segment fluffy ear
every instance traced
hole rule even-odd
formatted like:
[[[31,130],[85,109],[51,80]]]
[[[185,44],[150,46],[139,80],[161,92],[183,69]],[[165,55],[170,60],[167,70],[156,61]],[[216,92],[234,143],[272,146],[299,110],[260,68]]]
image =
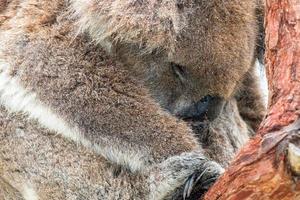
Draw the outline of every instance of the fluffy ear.
[[[161,47],[166,48],[170,48],[177,34],[182,31],[185,25],[185,17],[180,11],[180,6],[179,1],[138,0],[71,0],[72,6],[76,16],[81,30],[89,32],[95,41],[102,43],[104,41],[128,43],[139,45],[148,50],[152,50]]]

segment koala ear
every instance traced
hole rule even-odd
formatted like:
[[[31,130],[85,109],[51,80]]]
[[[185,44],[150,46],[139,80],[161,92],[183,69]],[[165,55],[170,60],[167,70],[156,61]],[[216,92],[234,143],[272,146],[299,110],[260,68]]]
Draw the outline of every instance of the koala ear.
[[[104,41],[117,42],[128,44],[136,44],[148,50],[163,48],[167,49],[171,47],[177,33],[181,31],[184,26],[184,18],[180,11],[180,8],[175,1],[141,0],[71,0],[71,6],[78,21],[80,29],[83,31],[88,31],[95,41],[100,43]]]

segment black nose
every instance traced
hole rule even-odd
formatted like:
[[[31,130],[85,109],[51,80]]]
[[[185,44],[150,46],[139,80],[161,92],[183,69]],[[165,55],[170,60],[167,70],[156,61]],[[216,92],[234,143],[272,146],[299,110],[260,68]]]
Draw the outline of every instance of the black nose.
[[[179,117],[183,118],[184,119],[199,120],[203,120],[207,119],[211,121],[218,117],[219,115],[222,111],[225,103],[224,99],[217,96],[215,96],[207,95],[199,101],[187,108],[181,112]]]

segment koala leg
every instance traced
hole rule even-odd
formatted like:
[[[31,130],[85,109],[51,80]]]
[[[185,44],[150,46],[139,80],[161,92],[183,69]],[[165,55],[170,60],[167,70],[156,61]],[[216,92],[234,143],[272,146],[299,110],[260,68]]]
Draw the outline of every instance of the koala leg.
[[[256,74],[255,70],[257,62],[263,63],[265,47],[264,44],[265,35],[264,30],[264,5],[263,1],[259,0],[257,3],[256,16],[257,17],[258,29],[257,44],[256,48],[255,57],[252,64],[254,66],[249,70],[244,79],[241,87],[236,97],[238,101],[238,105],[240,113],[242,117],[253,130],[255,132],[257,129],[265,114],[266,110],[266,106],[263,100],[262,96],[262,92],[259,86],[259,79]]]
[[[256,74],[255,69],[255,67],[252,67],[252,68],[246,75],[244,79],[241,87],[237,95],[236,96],[238,102],[238,106],[240,114],[242,117],[253,130],[255,132],[259,126],[260,123],[265,115],[266,110],[266,106],[263,100],[262,96],[262,92],[259,86],[259,79]]]

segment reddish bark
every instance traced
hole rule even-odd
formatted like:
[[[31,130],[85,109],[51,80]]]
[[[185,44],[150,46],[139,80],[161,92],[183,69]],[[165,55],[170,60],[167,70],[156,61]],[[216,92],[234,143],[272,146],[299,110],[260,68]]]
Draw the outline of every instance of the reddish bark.
[[[266,0],[266,13],[265,18],[266,24],[266,63],[270,93],[268,113],[257,134],[238,154],[230,166],[225,173],[209,191],[204,198],[207,200],[241,200],[246,199],[265,200],[269,199],[276,200],[285,200],[300,199],[300,110],[300,0]]]

